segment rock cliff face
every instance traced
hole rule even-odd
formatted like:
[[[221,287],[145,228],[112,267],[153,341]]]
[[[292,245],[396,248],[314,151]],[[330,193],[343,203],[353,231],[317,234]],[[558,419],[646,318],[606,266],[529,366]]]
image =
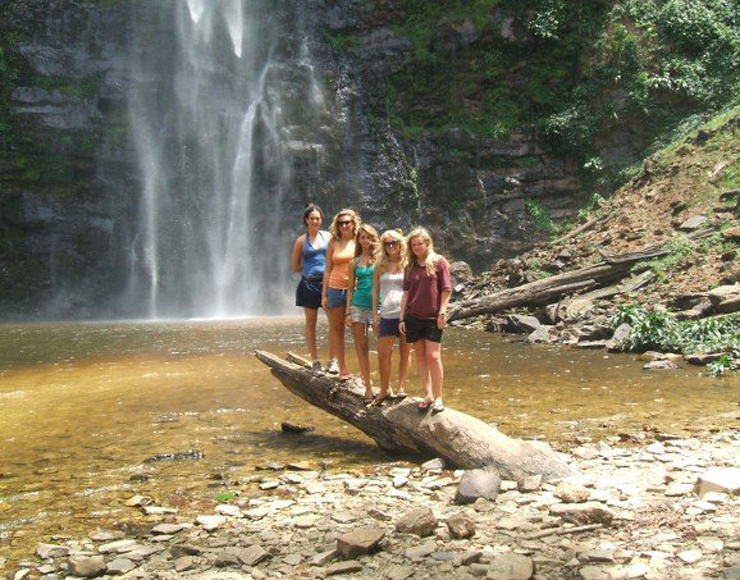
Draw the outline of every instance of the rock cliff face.
[[[125,294],[132,270],[138,266],[132,251],[136,241],[142,184],[130,133],[128,109],[135,55],[143,55],[170,33],[166,20],[147,23],[144,36],[132,33],[141,2],[101,2],[12,0],[4,7],[0,65],[13,73],[1,87],[6,105],[0,108],[0,138],[3,154],[0,164],[0,298],[4,318],[75,318],[140,316],[139,298]],[[469,128],[451,128],[403,136],[394,124],[388,107],[389,79],[405,67],[414,46],[393,24],[402,16],[396,3],[387,1],[312,0],[277,7],[275,19],[283,37],[277,49],[283,62],[289,63],[285,77],[287,117],[282,143],[292,166],[291,192],[281,217],[285,238],[274,242],[279,254],[299,228],[301,207],[309,200],[317,200],[331,213],[344,206],[357,207],[365,220],[381,228],[428,225],[443,253],[485,269],[496,258],[517,254],[542,237],[526,211],[525,201],[534,198],[550,209],[553,217],[568,215],[581,199],[574,165],[545,151],[535,128],[520,126],[501,139],[482,136]],[[305,94],[305,75],[300,72],[307,57],[313,63],[324,93],[324,107],[318,117],[306,118],[300,103]],[[439,33],[441,41],[455,51],[477,41],[478,32],[472,21]],[[498,34],[517,36],[514,24],[503,15],[496,15]],[[420,103],[433,113],[435,104]],[[151,47],[141,40],[151,35]]]

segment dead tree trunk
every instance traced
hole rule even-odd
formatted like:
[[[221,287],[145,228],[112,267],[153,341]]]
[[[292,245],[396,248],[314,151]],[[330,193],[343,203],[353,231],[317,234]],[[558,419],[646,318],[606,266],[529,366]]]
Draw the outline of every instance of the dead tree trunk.
[[[643,248],[637,251],[618,255],[603,255],[604,263],[560,274],[513,288],[501,290],[488,295],[454,305],[450,310],[449,321],[458,320],[482,314],[497,312],[519,306],[544,304],[576,292],[590,290],[621,279],[630,274],[635,266],[641,262],[669,254],[672,250],[667,243],[657,243]],[[715,231],[712,227],[686,235],[689,240],[696,240],[709,236]],[[648,269],[646,264],[642,269]]]
[[[292,362],[263,351],[256,351],[257,358],[271,368],[271,372],[288,390],[315,406],[355,426],[373,439],[384,450],[397,453],[410,453],[430,458],[441,457],[448,466],[461,469],[486,468],[496,471],[502,478],[520,480],[529,475],[541,474],[545,480],[567,476],[574,473],[546,443],[513,439],[506,436],[493,427],[473,417],[449,408],[438,414],[419,410],[413,401],[408,399],[378,407],[366,407],[363,400],[364,389],[359,381],[353,377],[345,381],[324,374],[314,375],[299,357],[288,355]]]

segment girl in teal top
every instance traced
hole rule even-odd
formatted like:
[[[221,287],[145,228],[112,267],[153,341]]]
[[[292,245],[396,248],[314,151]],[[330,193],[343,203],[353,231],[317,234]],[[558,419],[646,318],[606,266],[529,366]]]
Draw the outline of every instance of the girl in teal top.
[[[355,258],[349,265],[349,278],[346,313],[346,325],[352,329],[362,379],[365,386],[365,399],[367,403],[371,403],[374,395],[372,388],[370,373],[368,329],[373,324],[372,297],[373,278],[379,238],[377,231],[370,225],[362,224],[358,230],[356,243]]]

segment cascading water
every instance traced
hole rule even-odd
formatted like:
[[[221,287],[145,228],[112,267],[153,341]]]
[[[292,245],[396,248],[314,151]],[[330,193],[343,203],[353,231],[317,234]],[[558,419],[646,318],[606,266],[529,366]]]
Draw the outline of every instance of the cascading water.
[[[291,289],[289,259],[290,238],[283,222],[287,197],[294,196],[292,127],[313,125],[323,109],[322,97],[308,59],[305,41],[288,59],[279,27],[259,0],[179,0],[151,3],[141,11],[137,25],[137,77],[130,94],[130,125],[141,172],[142,191],[138,229],[133,236],[128,299],[145,310],[141,315],[153,318],[231,317],[280,312],[290,304]],[[152,31],[166,28],[169,21],[172,34],[153,38]]]

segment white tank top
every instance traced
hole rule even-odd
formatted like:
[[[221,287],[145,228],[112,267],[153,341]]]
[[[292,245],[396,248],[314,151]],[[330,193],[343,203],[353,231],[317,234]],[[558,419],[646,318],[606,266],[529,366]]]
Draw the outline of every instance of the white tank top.
[[[403,272],[396,273],[384,272],[380,277],[380,294],[382,302],[380,309],[380,317],[387,319],[397,319],[400,315],[400,307],[403,294]]]

